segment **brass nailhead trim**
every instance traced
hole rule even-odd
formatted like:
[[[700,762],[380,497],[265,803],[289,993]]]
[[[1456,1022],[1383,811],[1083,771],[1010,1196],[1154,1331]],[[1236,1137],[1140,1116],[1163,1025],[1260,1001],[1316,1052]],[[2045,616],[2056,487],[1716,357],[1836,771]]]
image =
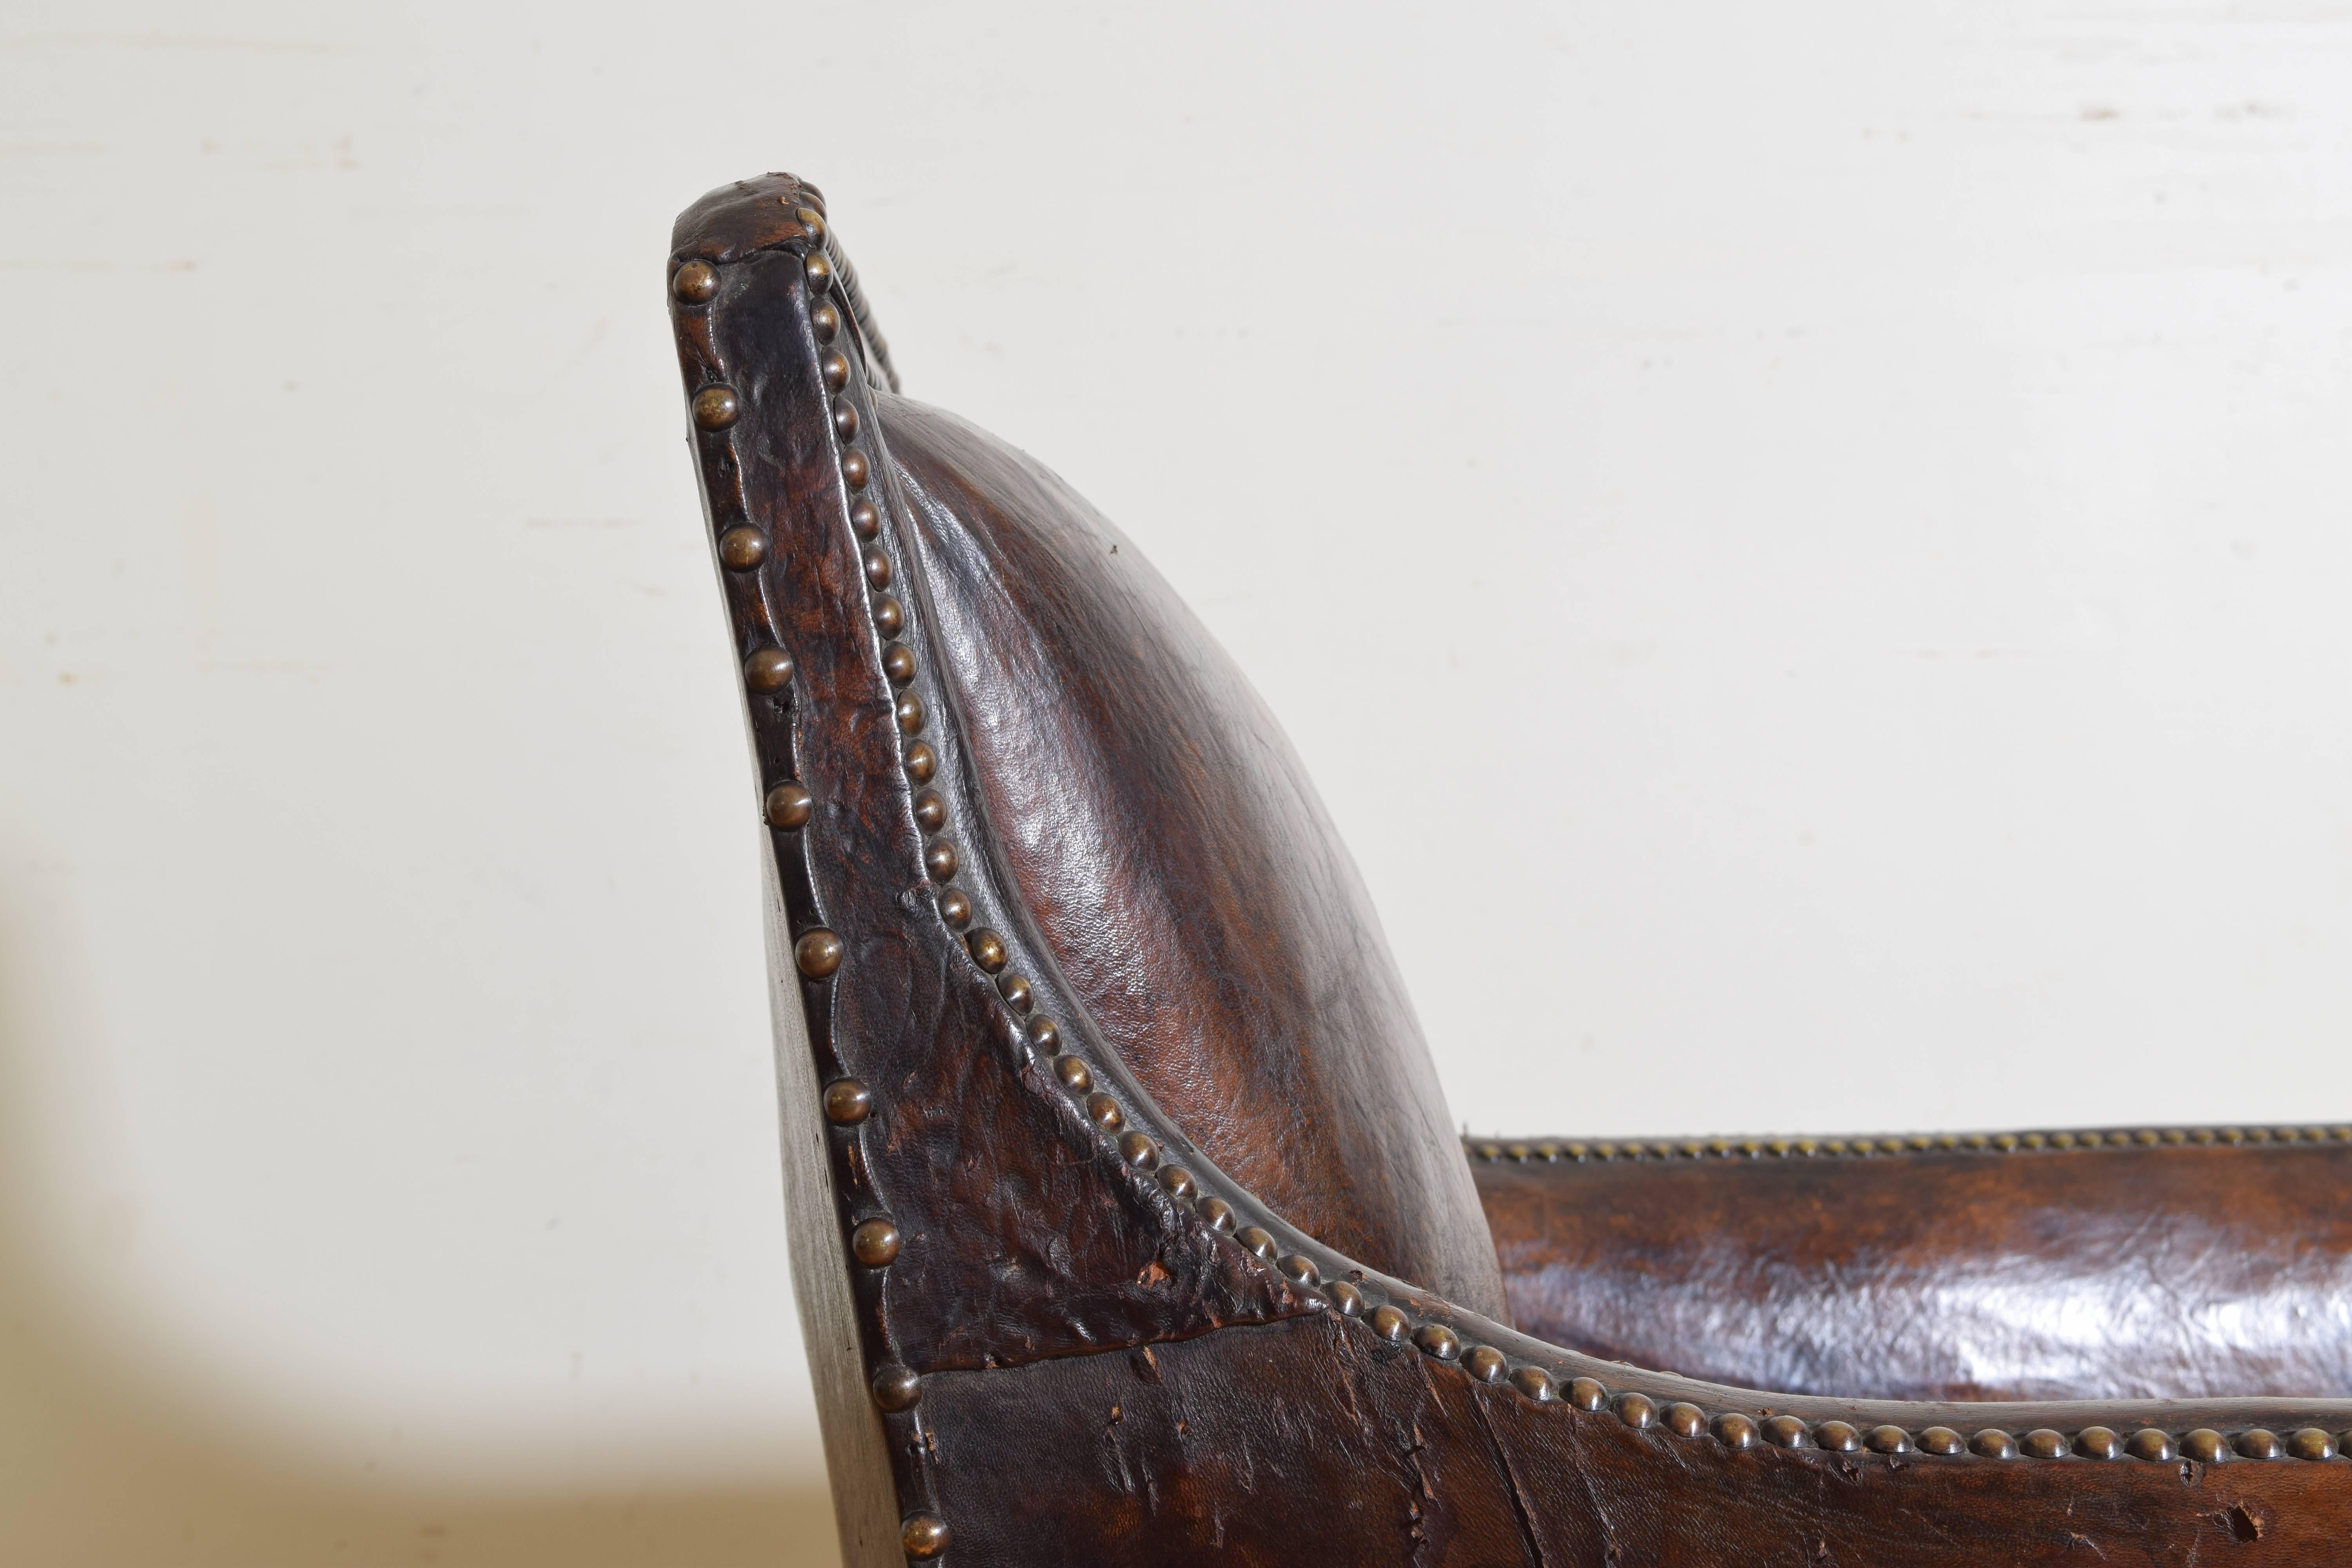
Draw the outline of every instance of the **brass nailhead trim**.
[[[729,570],[740,573],[754,571],[765,563],[768,555],[768,539],[759,529],[747,524],[739,524],[729,529],[720,536],[718,548],[722,564]]]
[[[795,831],[805,826],[813,816],[814,797],[806,788],[794,781],[777,784],[764,798],[764,818],[772,828],[787,831]]]
[[[824,1112],[829,1121],[838,1126],[853,1126],[866,1120],[872,1109],[873,1098],[869,1089],[856,1079],[845,1077],[835,1080],[826,1086],[823,1099]]]
[[[936,1515],[927,1512],[918,1512],[907,1516],[902,1523],[902,1548],[906,1556],[911,1560],[923,1561],[938,1557],[946,1551],[950,1541],[950,1531],[946,1522]]]
[[[886,1363],[876,1371],[870,1384],[876,1405],[886,1412],[898,1413],[911,1408],[920,1401],[920,1382],[919,1376],[908,1368],[895,1363]]]
[[[852,1250],[858,1262],[869,1268],[880,1268],[894,1261],[900,1249],[902,1237],[898,1228],[889,1219],[877,1217],[862,1222],[852,1232]]]
[[[673,279],[673,292],[679,300],[689,303],[702,303],[712,298],[716,291],[718,279],[716,270],[709,262],[698,259],[689,261],[679,268]]]
[[[795,672],[795,663],[789,652],[780,647],[766,647],[755,651],[747,658],[744,668],[744,677],[747,689],[759,695],[774,695],[787,689]]]
[[[2210,1128],[1917,1134],[1850,1139],[1777,1136],[1660,1142],[1554,1139],[1521,1141],[1468,1138],[1464,1140],[1466,1155],[1479,1163],[1580,1163],[1610,1160],[1844,1157],[1869,1158],[1897,1154],[1959,1152],[2012,1153],[2022,1151],[2112,1149],[2191,1144],[2331,1143],[2352,1142],[2352,1125],[2256,1129]]]
[[[698,426],[708,432],[720,431],[733,425],[740,414],[740,399],[732,388],[723,385],[713,385],[699,390],[692,400],[692,416]]]
[[[844,944],[832,931],[817,928],[805,932],[794,944],[795,962],[802,974],[810,979],[822,979],[831,975],[839,968],[844,955]]]

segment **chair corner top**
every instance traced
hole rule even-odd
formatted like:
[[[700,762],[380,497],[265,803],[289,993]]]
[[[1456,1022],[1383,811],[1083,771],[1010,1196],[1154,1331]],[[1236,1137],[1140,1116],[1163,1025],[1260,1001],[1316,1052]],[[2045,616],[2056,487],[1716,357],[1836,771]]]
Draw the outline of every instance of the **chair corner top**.
[[[789,173],[774,172],[715,188],[681,212],[673,228],[672,258],[727,262],[754,251],[798,243],[822,244],[824,202],[820,190]],[[803,213],[815,214],[816,223],[806,222]]]

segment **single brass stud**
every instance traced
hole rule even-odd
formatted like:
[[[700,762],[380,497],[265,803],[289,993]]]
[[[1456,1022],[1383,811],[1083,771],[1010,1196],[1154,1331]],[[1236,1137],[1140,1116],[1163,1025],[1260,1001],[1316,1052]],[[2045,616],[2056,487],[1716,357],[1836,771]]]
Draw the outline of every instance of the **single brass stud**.
[[[911,779],[918,783],[927,783],[936,774],[937,756],[932,748],[926,742],[917,742],[907,748],[903,763],[904,769]]]
[[[798,783],[785,782],[768,791],[764,804],[765,821],[773,828],[788,831],[799,830],[812,819],[814,801],[811,792]]]
[[[1677,1401],[1668,1405],[1661,1414],[1662,1422],[1672,1433],[1686,1438],[1696,1438],[1706,1430],[1707,1421],[1705,1414],[1696,1405]]]
[[[1544,1368],[1534,1366],[1523,1366],[1513,1371],[1510,1375],[1511,1385],[1523,1395],[1538,1403],[1553,1402],[1559,1398],[1557,1384],[1551,1373]]]
[[[1857,1452],[1863,1447],[1863,1438],[1859,1430],[1851,1424],[1839,1420],[1821,1422],[1814,1427],[1813,1436],[1817,1446],[1826,1450],[1837,1452]]]
[[[913,652],[901,643],[892,642],[884,647],[882,664],[886,675],[894,685],[904,686],[912,681],[917,674],[917,661]]]
[[[845,442],[855,438],[859,426],[859,416],[854,405],[845,402],[837,405],[835,409],[833,418],[837,437]]]
[[[841,318],[837,310],[831,303],[824,303],[817,306],[811,313],[812,327],[819,342],[830,342],[838,333],[841,324]]]
[[[1761,1424],[1761,1430],[1766,1441],[1778,1447],[1788,1448],[1801,1448],[1811,1446],[1811,1436],[1807,1425],[1801,1419],[1791,1415],[1783,1415],[1768,1417]]]
[[[1235,1226],[1234,1211],[1229,1204],[1215,1196],[1206,1196],[1199,1200],[1196,1205],[1196,1212],[1210,1230],[1221,1233],[1230,1233]]]
[[[1620,1394],[1615,1403],[1616,1415],[1622,1425],[1637,1430],[1647,1429],[1654,1423],[1656,1413],[1655,1405],[1646,1396],[1635,1391]]]
[[[691,303],[702,303],[712,298],[717,289],[718,276],[714,268],[706,261],[698,259],[688,261],[678,268],[673,279],[673,292],[678,300]]]
[[[1139,1131],[1130,1131],[1122,1136],[1119,1146],[1122,1160],[1129,1166],[1139,1169],[1149,1169],[1158,1163],[1160,1156],[1159,1145],[1150,1136]]]
[[[1274,1239],[1270,1234],[1260,1226],[1247,1226],[1237,1233],[1235,1239],[1244,1249],[1264,1259],[1272,1259],[1276,1250]]]
[[[857,1079],[846,1077],[832,1080],[825,1088],[823,1098],[824,1114],[835,1125],[850,1126],[863,1122],[870,1115],[873,1100],[871,1090]]]
[[[845,480],[853,490],[863,489],[869,481],[871,475],[868,460],[862,451],[852,447],[842,455],[840,468]]]
[[[1927,1453],[1942,1456],[1960,1455],[1966,1451],[1966,1440],[1959,1432],[1948,1426],[1934,1426],[1922,1429],[1918,1436],[1918,1448]]]
[[[2231,1455],[2226,1437],[2216,1430],[2211,1428],[2198,1428],[2181,1437],[2179,1447],[2182,1458],[2202,1463],[2217,1463],[2226,1461]]]
[[[740,404],[735,392],[728,386],[715,385],[701,389],[692,401],[692,415],[697,426],[707,431],[716,431],[727,428],[736,422],[740,413]]]
[[[808,931],[798,939],[794,950],[796,964],[802,973],[810,979],[821,979],[831,975],[839,968],[845,951],[841,940],[831,931],[820,928]]]
[[[1050,1017],[1040,1016],[1029,1020],[1028,1032],[1030,1039],[1040,1048],[1050,1052],[1058,1049],[1060,1038],[1057,1024]]]
[[[2094,1426],[2084,1429],[2076,1435],[2073,1451],[2087,1458],[2111,1460],[2122,1457],[2125,1451],[2123,1436],[2114,1430],[2102,1426]]]
[[[1424,1323],[1413,1331],[1413,1342],[1423,1353],[1437,1361],[1453,1361],[1458,1358],[1462,1346],[1457,1335],[1451,1328],[1440,1323]]]
[[[812,292],[821,295],[830,290],[833,283],[833,268],[825,257],[820,254],[812,254],[805,258],[803,265],[804,276]]]
[[[2233,1446],[2236,1452],[2243,1458],[2259,1460],[2273,1460],[2284,1457],[2284,1446],[2274,1433],[2267,1429],[2256,1428],[2238,1434]]]
[[[967,926],[972,917],[972,907],[968,897],[959,889],[949,888],[941,890],[937,896],[937,906],[942,921],[954,929],[961,930]]]
[[[897,1226],[889,1219],[877,1217],[862,1222],[853,1231],[851,1240],[853,1255],[861,1265],[876,1268],[886,1267],[895,1259],[900,1250],[901,1236]]]
[[[947,808],[943,798],[934,790],[925,789],[918,793],[913,798],[913,815],[918,826],[926,833],[935,833],[944,826],[947,819]]]
[[[1476,1381],[1487,1384],[1500,1383],[1508,1373],[1507,1359],[1493,1346],[1480,1345],[1472,1348],[1462,1358],[1462,1365]]]
[[[745,664],[745,681],[749,689],[759,695],[773,695],[785,689],[793,677],[795,665],[792,656],[782,648],[771,647],[758,649],[748,658]]]
[[[914,1406],[920,1399],[920,1379],[912,1370],[891,1362],[877,1368],[870,1384],[875,1402],[879,1408],[889,1413],[902,1412]]]
[[[802,227],[811,245],[821,245],[824,237],[825,226],[822,216],[812,208],[803,206],[796,209],[794,215],[795,220]]]
[[[1879,1425],[1871,1427],[1865,1436],[1865,1442],[1872,1450],[1879,1453],[1896,1454],[1911,1451],[1912,1445],[1908,1432],[1895,1425]]]
[[[2172,1441],[2168,1433],[2152,1427],[2143,1427],[2134,1432],[2125,1442],[2125,1451],[2134,1458],[2154,1462],[2168,1462],[2176,1457]]]
[[[871,586],[877,589],[887,587],[892,580],[892,566],[887,557],[879,548],[869,548],[863,555],[863,572]]]
[[[1352,1318],[1360,1315],[1364,1309],[1365,1299],[1360,1288],[1350,1281],[1339,1280],[1326,1286],[1324,1292],[1327,1299],[1341,1316]]]
[[[746,524],[740,524],[727,530],[719,540],[719,553],[722,564],[729,570],[740,573],[753,571],[764,563],[768,555],[768,540],[759,529]]]
[[[1979,1456],[2001,1459],[2014,1458],[2018,1451],[2016,1441],[2007,1431],[1997,1428],[1988,1428],[1978,1431],[1970,1440],[1970,1449]]]
[[[1735,1451],[1744,1451],[1756,1447],[1760,1440],[1758,1426],[1751,1418],[1738,1412],[1729,1412],[1716,1416],[1711,1430],[1717,1440]]]
[[[871,540],[879,533],[880,519],[878,510],[870,500],[859,499],[852,507],[850,515],[854,527],[861,538]],[[895,635],[895,626],[887,631],[884,635]],[[880,609],[877,605],[877,621]]]
[[[910,736],[919,733],[924,726],[927,715],[925,707],[919,696],[910,690],[899,693],[894,707],[894,715],[902,732]]]
[[[2047,1427],[2030,1430],[2018,1441],[2021,1451],[2031,1458],[2053,1458],[2064,1456],[2068,1450],[2069,1445],[2063,1434]]]
[[[987,928],[981,928],[971,931],[966,938],[966,945],[975,963],[984,971],[993,975],[1003,969],[1009,958],[1008,950],[999,934]]]
[[[929,1512],[918,1512],[907,1516],[902,1524],[902,1548],[906,1556],[911,1560],[925,1561],[940,1556],[949,1546],[950,1531],[944,1521]]]
[[[1124,1121],[1123,1114],[1116,1100],[1106,1093],[1097,1092],[1088,1096],[1084,1107],[1088,1117],[1106,1131],[1116,1131]]]
[[[2308,1461],[2320,1461],[2333,1458],[2336,1451],[2335,1439],[2326,1429],[2307,1426],[2293,1432],[2286,1440],[2286,1450],[2294,1458]]]
[[[1601,1384],[1589,1377],[1578,1377],[1570,1382],[1567,1401],[1580,1411],[1596,1412],[1603,1408],[1608,1402],[1608,1394]]]
[[[1191,1196],[1196,1190],[1194,1179],[1189,1171],[1181,1166],[1170,1165],[1160,1169],[1159,1178],[1161,1185],[1172,1198],[1181,1199]]]
[[[1066,1088],[1075,1093],[1083,1093],[1092,1089],[1093,1079],[1090,1069],[1086,1062],[1077,1057],[1066,1055],[1056,1058],[1055,1068],[1056,1076]]]
[[[927,873],[934,882],[946,882],[953,878],[961,863],[953,845],[945,839],[938,839],[928,846],[923,858]]]
[[[820,358],[820,372],[825,385],[832,391],[838,392],[845,386],[849,377],[849,363],[845,356],[836,350],[827,352]]]
[[[1405,1314],[1391,1304],[1383,1304],[1373,1309],[1367,1318],[1368,1324],[1380,1339],[1392,1342],[1400,1342],[1406,1337],[1410,1325]]]
[[[1034,991],[1028,980],[1022,975],[1008,973],[1000,977],[997,984],[1001,996],[1015,1013],[1026,1015],[1034,1005]]]

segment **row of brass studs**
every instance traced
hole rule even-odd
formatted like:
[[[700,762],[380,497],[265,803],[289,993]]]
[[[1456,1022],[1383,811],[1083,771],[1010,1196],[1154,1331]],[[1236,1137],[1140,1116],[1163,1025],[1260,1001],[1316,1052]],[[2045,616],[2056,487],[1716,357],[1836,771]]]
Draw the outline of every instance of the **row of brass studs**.
[[[904,608],[885,592],[893,578],[890,562],[876,543],[880,518],[873,502],[862,495],[874,475],[865,452],[845,445],[838,462],[842,479],[854,497],[850,518],[866,547],[860,566],[877,597],[870,607],[874,623],[886,638],[895,638],[904,624]],[[823,299],[832,286],[832,267],[822,252],[823,215],[803,206],[794,215],[814,247],[803,261],[805,282],[819,300],[810,314],[819,343],[830,346],[841,331],[839,308]],[[879,1270],[896,1262],[904,1238],[888,1215],[867,1216],[850,1229],[849,1252],[861,1267]],[[911,740],[927,721],[919,697],[906,689],[917,674],[912,652],[893,639],[884,650],[884,671],[898,692],[893,710],[899,728]],[[803,932],[794,942],[794,965],[809,980],[824,980],[839,971],[845,947],[835,931],[818,926]],[[772,786],[763,802],[763,817],[773,829],[796,833],[813,820],[814,802],[810,791],[795,780]],[[823,1113],[835,1127],[853,1128],[866,1121],[875,1104],[870,1089],[853,1077],[829,1082],[823,1094]],[[747,522],[726,529],[717,545],[720,562],[730,572],[749,573],[761,569],[771,554],[768,536]],[[912,1409],[920,1398],[920,1376],[900,1363],[886,1363],[876,1369],[869,1386],[877,1407],[894,1413]],[[756,649],[744,664],[747,688],[756,694],[773,696],[788,689],[795,670],[791,655],[779,647]],[[917,1510],[902,1520],[902,1549],[910,1560],[938,1558],[949,1546],[950,1528],[936,1514]],[[725,430],[740,416],[740,401],[731,388],[714,385],[697,394],[692,405],[696,424],[706,431]],[[717,290],[716,270],[698,259],[681,268],[673,285],[681,300],[706,302]],[[822,349],[818,369],[829,393],[839,394],[847,384],[851,366],[837,347]],[[926,868],[942,884],[954,875],[958,858],[950,842],[936,838],[926,850]],[[929,833],[945,825],[945,806],[934,791],[918,795],[916,816]],[[929,779],[937,763],[929,745],[916,740],[906,753],[907,771],[919,782]],[[859,416],[852,404],[837,399],[831,416],[835,429],[845,445],[858,435]],[[950,888],[940,899],[943,914],[959,908],[968,922],[970,905],[961,893]]]
[[[1547,1163],[1653,1159],[1860,1157],[1951,1151],[2003,1152],[2102,1148],[2352,1142],[2352,1126],[2181,1128],[2072,1131],[1945,1134],[1851,1138],[1788,1137],[1665,1141],[1575,1141],[1509,1142],[1465,1140],[1467,1153],[1482,1163]]]
[[[2087,1426],[2071,1436],[2052,1428],[2037,1428],[2017,1437],[1999,1427],[1981,1428],[1969,1437],[1948,1426],[1932,1425],[1916,1433],[1892,1424],[1864,1426],[1837,1419],[1811,1423],[1786,1414],[1758,1419],[1734,1410],[1713,1415],[1686,1401],[1661,1404],[1636,1391],[1612,1393],[1596,1379],[1580,1375],[1562,1387],[1549,1370],[1530,1364],[1513,1369],[1504,1353],[1492,1346],[1465,1346],[1454,1330],[1437,1321],[1414,1325],[1405,1311],[1387,1303],[1365,1310],[1364,1293],[1351,1282],[1339,1281],[1326,1288],[1327,1298],[1344,1317],[1360,1318],[1378,1338],[1397,1344],[1409,1339],[1427,1358],[1461,1365],[1476,1382],[1505,1384],[1537,1403],[1563,1402],[1585,1413],[1612,1412],[1622,1425],[1639,1431],[1660,1427],[1688,1439],[1708,1435],[1729,1448],[1745,1451],[1761,1446],[1843,1453],[1972,1455],[1990,1458],[2129,1458],[2156,1462],[2187,1459],[2210,1464],[2231,1459],[2324,1461],[2352,1450],[2352,1430],[2339,1435],[2311,1426],[2283,1437],[2265,1428],[2250,1428],[2228,1436],[2212,1427],[2193,1429],[2177,1438],[2160,1428],[2142,1427],[2126,1436],[2104,1426]]]

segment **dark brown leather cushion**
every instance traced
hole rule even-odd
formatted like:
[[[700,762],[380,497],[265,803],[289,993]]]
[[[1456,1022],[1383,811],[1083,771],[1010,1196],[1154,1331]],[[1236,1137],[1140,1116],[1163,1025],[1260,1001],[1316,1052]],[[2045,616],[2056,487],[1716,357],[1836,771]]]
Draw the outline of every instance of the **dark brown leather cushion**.
[[[2103,1399],[2258,1395],[2347,1397],[2352,1385],[2352,1142],[2169,1146],[1830,1157],[1662,1159],[1481,1163],[1476,1169],[1520,1330],[1565,1347],[1734,1384],[1790,1392],[1892,1399]]]
[[[1411,1006],[1359,876],[1281,731],[1241,674],[1135,547],[1048,470],[968,424],[916,402],[875,396],[910,520],[942,671],[1003,863],[1096,1025],[1163,1110],[1223,1168],[1294,1225],[1359,1260],[1499,1318],[1506,1308],[1488,1228]]]

